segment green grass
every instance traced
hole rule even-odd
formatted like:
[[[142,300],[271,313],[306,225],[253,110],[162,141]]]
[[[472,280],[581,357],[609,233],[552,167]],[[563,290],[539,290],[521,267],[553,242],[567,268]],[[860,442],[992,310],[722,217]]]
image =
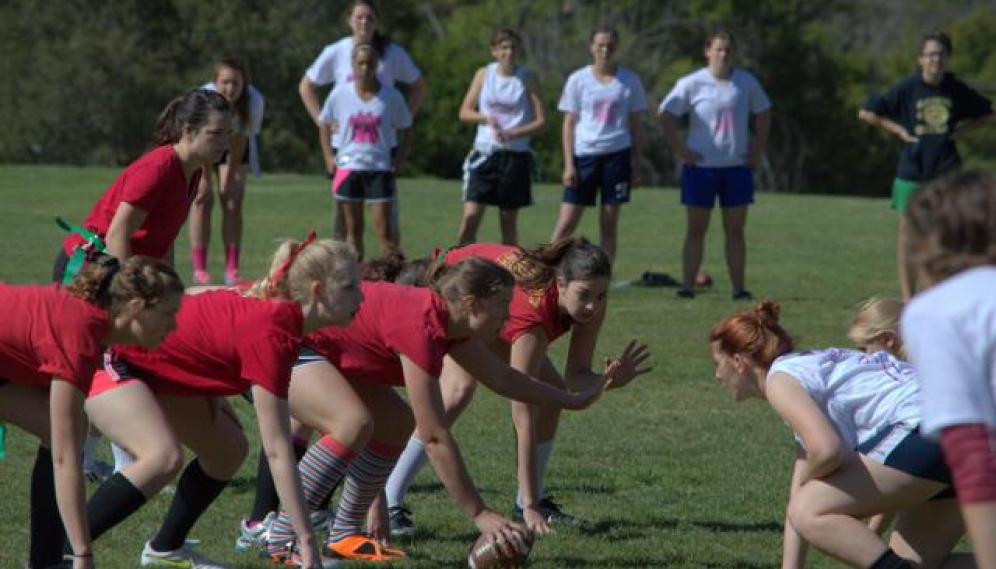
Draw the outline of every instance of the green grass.
[[[597,356],[617,353],[633,336],[651,345],[655,370],[625,390],[612,392],[589,411],[565,414],[548,478],[548,489],[569,511],[591,522],[585,528],[565,529],[536,543],[531,568],[589,567],[601,569],[658,567],[759,568],[778,565],[784,502],[792,453],[792,435],[763,403],[733,404],[714,383],[705,338],[711,324],[734,309],[722,255],[722,226],[717,218],[707,241],[706,265],[716,280],[715,288],[692,301],[676,301],[673,289],[620,288],[613,293]],[[896,294],[894,255],[895,218],[884,200],[761,194],[748,222],[748,286],[758,295],[783,301],[783,320],[802,346],[846,345],[845,333],[855,303],[873,294]],[[79,221],[116,174],[116,170],[0,166],[0,195],[5,223],[0,279],[15,282],[47,282],[62,233],[52,222],[56,214]],[[278,237],[301,236],[310,226],[327,235],[330,209],[326,181],[317,177],[271,175],[249,181],[243,275],[260,275]],[[623,212],[616,280],[635,279],[646,269],[678,274],[684,217],[674,190],[638,190]],[[504,513],[511,508],[515,490],[513,442],[507,404],[483,389],[455,431],[470,469],[488,505]],[[406,567],[460,567],[475,531],[441,487],[430,469],[424,470],[408,500],[423,534],[407,545],[412,556]],[[460,208],[458,184],[450,181],[401,180],[402,228],[405,250],[412,256],[426,254],[436,245],[447,245],[456,234]],[[0,505],[0,568],[20,567],[27,554],[28,478],[34,442],[16,429],[8,440],[12,455],[0,465],[0,480],[8,489]],[[238,567],[265,567],[251,557],[231,551],[238,519],[251,509],[255,459],[249,460],[231,486],[193,529],[204,553]],[[164,515],[170,496],[163,494],[96,544],[101,569],[134,568],[142,546]],[[536,206],[521,212],[520,233],[524,244],[544,242],[552,229],[560,197],[559,189],[547,186],[536,191]],[[177,243],[177,260],[183,276],[190,274],[185,233]],[[481,240],[498,239],[496,213],[488,212]],[[583,232],[597,239],[597,221],[590,211],[584,221]],[[214,275],[222,275],[216,228],[212,265]],[[829,567],[835,563],[814,553],[810,567]],[[251,427],[250,409],[239,399],[234,403]],[[554,345],[555,361],[563,361],[563,346]],[[367,248],[373,251],[375,240],[368,235]]]

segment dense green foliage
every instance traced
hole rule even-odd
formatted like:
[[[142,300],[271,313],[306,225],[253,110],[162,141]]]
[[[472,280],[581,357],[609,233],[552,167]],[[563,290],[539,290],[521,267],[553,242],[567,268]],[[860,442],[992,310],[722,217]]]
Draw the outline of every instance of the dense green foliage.
[[[855,120],[856,111],[866,98],[912,72],[919,36],[942,26],[953,33],[956,48],[951,67],[990,95],[996,90],[996,56],[991,48],[996,10],[981,0],[927,0],[867,2],[856,0],[738,0],[669,2],[564,0],[526,0],[475,2],[448,0],[410,2],[384,1],[382,28],[411,52],[425,74],[430,95],[417,122],[417,145],[411,161],[412,173],[456,178],[473,129],[456,121],[457,109],[475,69],[490,60],[487,39],[497,25],[516,28],[524,35],[526,65],[538,71],[551,122],[536,144],[546,181],[558,180],[561,169],[557,101],[567,74],[588,61],[587,40],[592,26],[605,21],[622,31],[620,61],[642,75],[653,108],[679,77],[702,64],[701,43],[707,30],[728,27],[738,40],[740,63],[756,73],[774,101],[774,126],[767,159],[760,172],[760,183],[769,189],[873,194],[883,192],[893,171],[897,143]],[[317,172],[321,166],[315,130],[297,96],[297,82],[324,45],[346,34],[346,1],[176,0],[104,2],[89,0],[38,3],[30,0],[5,0],[0,7],[0,120],[0,162],[122,164],[142,152],[158,112],[171,97],[210,79],[212,59],[225,53],[246,56],[254,82],[267,98],[263,164],[267,170]],[[674,159],[664,145],[652,112],[645,120],[649,143],[642,157],[647,181],[660,184],[674,180]],[[971,160],[994,155],[996,134],[976,133],[964,145]]]

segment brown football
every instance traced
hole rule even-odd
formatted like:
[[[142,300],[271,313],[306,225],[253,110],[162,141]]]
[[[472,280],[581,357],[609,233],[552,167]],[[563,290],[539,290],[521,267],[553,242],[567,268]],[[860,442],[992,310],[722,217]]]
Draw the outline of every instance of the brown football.
[[[523,567],[531,551],[534,538],[533,533],[529,531],[524,532],[515,532],[515,544],[516,554],[512,556],[503,555],[497,546],[496,542],[488,535],[482,534],[476,539],[469,552],[467,560],[470,569],[509,569]]]

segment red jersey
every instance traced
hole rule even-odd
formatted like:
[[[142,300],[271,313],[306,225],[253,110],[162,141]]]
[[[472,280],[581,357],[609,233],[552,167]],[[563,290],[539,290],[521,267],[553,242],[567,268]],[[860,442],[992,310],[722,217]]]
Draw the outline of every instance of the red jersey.
[[[509,317],[501,331],[501,336],[504,341],[510,344],[534,327],[541,326],[545,333],[547,340],[551,343],[569,330],[573,322],[568,316],[561,314],[559,306],[559,293],[554,281],[543,287],[527,289],[517,284],[513,291],[513,298],[509,307]],[[512,245],[482,243],[468,245],[447,251],[445,261],[450,266],[466,258],[475,257],[486,259],[497,263],[511,272],[517,281],[531,277],[532,267],[526,263],[520,263],[522,249]]]
[[[286,398],[293,365],[297,358],[303,333],[303,315],[298,303],[250,298],[229,290],[216,290],[184,297],[177,319],[177,327],[160,346],[153,350],[135,347],[122,347],[113,349],[115,356],[157,393],[181,396],[226,396],[238,394],[257,384],[281,398]]]
[[[361,282],[364,301],[349,327],[325,327],[306,337],[303,343],[323,356],[348,378],[398,386],[404,385],[404,377],[399,354],[403,354],[434,378],[440,376],[444,357],[459,340],[446,340],[446,331],[449,318],[445,300],[429,289],[412,287],[383,282]]]
[[[48,387],[53,376],[68,380],[84,393],[88,391],[95,371],[99,368],[105,340],[110,330],[110,324],[106,311],[55,286],[15,286],[0,284],[0,359],[0,378],[15,382]]]
[[[121,202],[125,202],[148,213],[147,217],[130,239],[132,254],[164,259],[185,222],[201,176],[200,170],[193,175],[188,186],[184,175],[182,163],[171,145],[163,145],[145,154],[126,168],[111,185],[95,205],[84,222],[83,226],[104,238]],[[84,243],[84,238],[72,233],[63,242],[67,255],[72,255],[74,247]]]

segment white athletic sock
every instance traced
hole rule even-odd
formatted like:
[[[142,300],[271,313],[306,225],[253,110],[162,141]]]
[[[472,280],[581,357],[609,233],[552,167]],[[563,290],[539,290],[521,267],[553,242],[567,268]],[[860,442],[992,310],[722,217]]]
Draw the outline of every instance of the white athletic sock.
[[[403,505],[408,490],[419,472],[427,461],[427,458],[422,441],[413,436],[409,440],[405,448],[387,481],[385,489],[388,507],[398,507]]]
[[[126,467],[135,462],[135,458],[123,448],[112,442],[111,444],[111,448],[114,459],[114,472],[118,473]]]
[[[88,434],[85,440],[83,450],[83,457],[84,461],[91,461],[96,459],[95,452],[96,450],[96,446],[101,439],[101,435]]]
[[[536,456],[538,473],[537,482],[537,497],[542,500],[545,496],[544,489],[545,476],[552,452],[555,440],[551,440],[537,444],[536,450],[537,458]],[[520,488],[516,500],[516,505],[521,509],[523,505],[522,493]]]

